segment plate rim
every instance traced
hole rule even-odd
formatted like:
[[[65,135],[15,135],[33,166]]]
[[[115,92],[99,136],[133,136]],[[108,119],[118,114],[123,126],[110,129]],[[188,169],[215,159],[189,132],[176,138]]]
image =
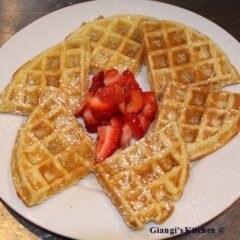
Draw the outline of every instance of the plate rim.
[[[90,5],[94,4],[95,1],[89,1],[87,2],[79,3],[68,6],[57,10],[47,14],[37,19],[23,28],[18,31],[3,44],[0,49],[0,53],[13,41],[18,38],[19,35],[24,33],[25,29],[31,28],[32,23],[39,23],[44,19],[48,19],[49,15],[53,15],[59,13],[59,12],[63,12],[67,9],[74,8],[78,5]],[[238,40],[223,28],[210,20],[202,16],[187,9],[177,6],[171,4],[154,1],[140,0],[143,2],[155,2],[156,4],[168,6],[173,7],[177,9],[181,9],[181,11],[185,11],[192,14],[201,19],[207,22],[209,22],[216,28],[221,32],[229,37],[237,44],[239,44]],[[49,226],[44,225],[44,223],[38,222],[36,219],[22,213],[19,213],[18,209],[14,207],[14,205],[8,203],[8,202],[3,193],[0,192],[0,198],[11,208],[18,214],[25,219],[47,230],[48,231],[67,237],[72,237],[68,235],[65,235],[62,231],[57,231]],[[240,195],[240,193],[239,192],[239,196],[233,199],[230,205],[222,211],[217,214],[207,221],[203,221],[205,222],[199,224],[196,228],[211,221],[227,210],[229,208],[239,199]],[[107,0],[96,0],[99,2],[107,2]],[[114,0],[108,0],[108,2],[114,2]],[[131,0],[129,1],[136,2],[138,1],[137,0]],[[237,70],[240,66],[236,66]],[[163,238],[165,239],[172,236],[167,236],[169,237]],[[173,236],[176,236],[181,234],[177,234]]]

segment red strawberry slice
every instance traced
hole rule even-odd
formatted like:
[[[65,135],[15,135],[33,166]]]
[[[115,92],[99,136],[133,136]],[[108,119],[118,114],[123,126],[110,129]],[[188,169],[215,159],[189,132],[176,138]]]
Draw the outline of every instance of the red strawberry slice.
[[[123,117],[120,115],[119,115],[112,117],[112,119],[110,121],[110,125],[115,128],[122,128],[124,123]]]
[[[122,74],[122,75],[126,77],[128,81],[135,81],[134,75],[131,71],[127,69],[128,70],[123,71]]]
[[[118,75],[119,73],[117,69],[114,68],[105,72],[104,79],[106,79],[114,77]]]
[[[93,77],[90,91],[86,98],[81,105],[75,112],[75,117],[82,116],[84,120],[86,129],[90,132],[98,132],[98,139],[96,153],[97,162],[101,162],[107,157],[108,157],[119,147],[124,148],[130,145],[132,137],[138,139],[142,138],[148,129],[151,122],[154,118],[157,110],[157,106],[153,92],[143,92],[131,71],[125,70],[121,75],[116,69],[112,69],[104,74],[103,70]]]
[[[121,138],[120,140],[120,144],[121,148],[125,148],[129,146],[131,143],[132,133],[131,129],[128,124],[124,123],[126,124],[123,125]]]
[[[126,78],[117,71],[119,70],[113,69],[111,70],[110,70],[105,73],[104,80],[104,85],[106,86],[117,83],[117,84],[122,85],[124,85],[126,81]]]
[[[105,87],[99,88],[96,94],[96,96],[99,96],[103,101],[111,103],[118,104],[123,101],[125,97],[124,92],[124,88],[118,84],[112,84]]]
[[[90,86],[90,91],[96,91],[98,88],[103,86],[104,84],[103,85],[104,77],[104,73],[105,72],[101,71],[99,73],[95,75],[92,79],[91,88]]]
[[[134,137],[137,139],[139,139],[143,137],[144,133],[144,131],[143,131],[141,123],[138,118],[136,114],[137,113],[126,113],[124,117],[125,121],[130,127]]]
[[[99,125],[100,126],[105,126],[110,124],[110,119],[101,119]]]
[[[85,127],[88,132],[91,133],[96,133],[97,131],[98,125],[90,125],[86,123],[85,122]]]
[[[145,116],[151,121],[154,119],[157,109],[157,105],[155,100],[154,93],[152,92],[144,92],[143,95],[144,102],[144,106],[142,111]]]
[[[127,98],[128,104],[127,102],[126,111],[128,113],[132,112],[137,113],[142,109],[144,102],[143,98],[142,91],[139,87],[138,89],[135,89],[129,90],[129,94]]]
[[[144,133],[146,133],[149,127],[151,122],[146,117],[143,113],[139,113],[137,116],[140,122]]]
[[[156,117],[155,116],[157,109],[157,104],[154,102],[149,102],[145,104],[143,108],[142,112],[149,120],[150,121],[154,121],[152,120]]]
[[[115,115],[117,111],[114,107],[113,109],[104,111],[93,111],[94,116],[100,120],[102,122],[106,121],[106,120],[110,121],[108,120]]]
[[[118,106],[115,104],[109,103],[102,100],[98,97],[96,95],[89,99],[88,105],[92,112],[95,117],[101,119],[101,120],[105,119],[110,118],[118,111]]]
[[[98,140],[96,150],[96,160],[97,162],[101,162],[106,158],[110,156],[116,149],[118,147],[122,132],[122,129],[120,128],[115,128],[109,125],[108,126],[98,127],[97,134],[98,132]]]
[[[156,100],[155,102],[155,97],[153,92],[143,92],[143,98],[145,103],[150,102],[154,102],[155,104]]]
[[[131,71],[127,70],[126,70],[121,74],[126,78],[126,82],[124,86],[126,90],[127,88],[127,90],[130,89],[135,89],[139,88],[139,85],[135,79],[133,73]]]
[[[121,113],[125,114],[126,112],[126,104],[124,100],[123,102],[121,102],[118,106],[119,109]]]
[[[85,110],[88,106],[88,103],[90,99],[94,94],[94,92],[90,91],[87,95],[86,97],[80,106],[76,109],[75,114],[74,112],[75,117],[83,116],[83,114]]]
[[[92,113],[90,109],[86,109],[83,114],[83,118],[84,120],[85,126],[87,130],[88,131],[92,133],[97,131],[97,128],[99,123],[98,119],[95,118]]]

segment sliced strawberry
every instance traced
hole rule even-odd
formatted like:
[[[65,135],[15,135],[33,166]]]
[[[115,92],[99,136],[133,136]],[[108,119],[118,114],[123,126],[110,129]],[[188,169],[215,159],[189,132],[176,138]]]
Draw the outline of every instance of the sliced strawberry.
[[[144,133],[146,133],[149,127],[151,122],[150,122],[149,118],[148,120],[147,118],[143,113],[139,113],[137,116],[140,122]]]
[[[157,105],[155,100],[154,93],[152,92],[144,92],[143,95],[144,102],[144,106],[142,111],[145,116],[151,121],[154,119],[157,109]]]
[[[88,132],[91,133],[96,133],[97,131],[98,125],[92,125],[85,123],[85,127]]]
[[[95,118],[92,113],[90,109],[86,109],[83,114],[83,118],[84,120],[85,126],[87,130],[88,131],[92,133],[97,131],[97,128],[99,123],[98,119]]]
[[[142,112],[151,122],[155,117],[155,116],[157,109],[157,104],[154,102],[151,103],[149,102],[145,104],[143,108]]]
[[[118,108],[113,108],[113,109],[100,112],[98,111],[93,112],[94,116],[100,120],[102,122],[106,121],[107,119],[109,122],[110,117],[111,118],[116,114],[117,110],[116,109]]]
[[[118,147],[122,132],[121,128],[115,128],[109,125],[108,126],[98,127],[97,133],[98,131],[98,140],[96,150],[96,161],[99,162],[103,161],[103,160],[111,155],[116,149]]]
[[[105,72],[104,79],[109,79],[114,77],[118,75],[119,74],[118,70],[113,68],[114,69],[109,70]]]
[[[120,144],[121,148],[125,148],[131,144],[132,133],[131,129],[127,123],[126,123],[123,125],[121,138],[120,140]]]
[[[90,91],[96,91],[96,90],[104,85],[103,83],[104,79],[104,73],[105,72],[101,71],[99,73],[95,75],[92,79],[91,88],[90,86]]]
[[[101,119],[100,122],[99,126],[105,126],[110,124],[110,119],[108,118],[106,119]]]
[[[135,89],[129,90],[129,94],[127,98],[128,104],[127,102],[126,108],[126,112],[128,113],[132,112],[137,113],[142,109],[144,102],[142,94],[142,90],[139,88],[137,89]]]
[[[124,123],[123,117],[121,115],[117,115],[117,116],[112,117],[110,121],[110,125],[115,128],[122,128]]]
[[[118,111],[118,107],[116,104],[112,104],[104,101],[99,98],[100,97],[94,96],[89,100],[88,105],[92,112],[95,117],[101,119],[101,120],[106,119],[111,117]]]
[[[107,86],[111,85],[112,84],[118,84],[122,86],[124,86],[126,82],[126,78],[123,76],[119,74],[120,75],[114,76],[116,77],[108,78],[104,79],[104,85]]]
[[[83,101],[81,105],[76,109],[75,114],[74,112],[75,117],[83,116],[83,114],[85,110],[88,106],[88,103],[90,99],[94,94],[93,90],[92,92],[91,90],[87,95],[85,99]]]
[[[124,86],[125,86],[125,89],[138,89],[139,87],[139,85],[135,79],[133,73],[131,71],[127,70],[125,70],[122,74],[125,78],[126,76],[126,82]]]
[[[155,97],[153,92],[143,92],[143,96],[145,104],[146,103],[151,102],[155,102],[153,103],[157,102],[155,101]]]
[[[130,81],[135,80],[134,75],[131,71],[127,69],[128,70],[123,71],[122,74],[122,75],[126,77],[128,81]]]
[[[124,115],[125,122],[129,125],[133,134],[136,139],[139,139],[143,137],[144,133],[144,131],[143,131],[141,123],[138,118],[136,114],[137,113],[128,113]]]
[[[125,97],[124,93],[124,89],[121,85],[117,84],[112,84],[105,87],[99,88],[96,94],[96,96],[99,96],[103,101],[111,103],[118,104],[123,101]]]
[[[124,85],[126,81],[126,80],[125,76],[121,75],[118,71],[119,70],[113,69],[111,70],[110,70],[105,73],[104,80],[104,85],[106,86],[117,83],[117,84],[122,85]]]
[[[126,104],[124,100],[123,102],[121,102],[118,106],[119,109],[121,113],[125,114],[126,112]]]

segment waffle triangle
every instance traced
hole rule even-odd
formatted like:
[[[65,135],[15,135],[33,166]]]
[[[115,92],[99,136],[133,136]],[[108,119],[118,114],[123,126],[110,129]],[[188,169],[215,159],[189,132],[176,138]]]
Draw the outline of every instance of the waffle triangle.
[[[63,190],[71,185],[76,183],[79,179],[87,176],[93,163],[95,156],[95,143],[88,135],[78,123],[75,118],[70,115],[65,107],[51,95],[45,102],[36,107],[30,115],[26,123],[20,128],[13,151],[12,162],[11,167],[14,184],[18,195],[28,207],[40,203],[56,193]]]
[[[90,64],[90,48],[88,39],[84,37],[85,38],[78,38],[64,41],[45,51],[28,62],[18,69],[13,76],[11,83],[7,85],[0,96],[0,112],[13,113],[23,115],[27,115],[40,103],[43,96],[48,97],[50,93],[66,94],[67,98],[63,100],[67,106],[69,111],[73,112],[77,106],[78,106],[85,95],[88,87],[88,75]]]
[[[193,86],[204,86],[213,89],[217,89],[229,85],[240,82],[240,76],[226,55],[211,39],[197,31],[185,25],[178,23],[164,20],[150,19],[152,20],[143,21],[141,27],[143,31],[143,36],[145,48],[145,59],[147,66],[148,74],[148,78],[153,90],[156,94],[157,98],[160,99],[168,82],[172,81]]]
[[[185,145],[176,124],[174,123],[146,136],[135,144],[121,151],[117,152],[103,162],[96,165],[95,168],[97,179],[102,186],[104,190],[120,213],[128,226],[134,229],[142,229],[146,223],[152,220],[157,223],[161,223],[169,217],[174,210],[174,206],[173,201],[177,201],[181,196],[188,177],[189,169],[188,157],[185,149]]]
[[[156,130],[167,125],[169,123],[177,121],[182,136],[185,142],[189,157],[190,160],[195,160],[207,155],[221,147],[233,138],[240,131],[240,94],[217,90],[212,90],[202,87],[192,87],[172,82],[168,84],[159,107],[159,111],[157,115],[155,128]]]
[[[71,34],[67,37],[70,39],[85,35],[89,36],[92,50],[92,57],[91,70],[95,73],[102,70],[106,71],[116,67],[119,71],[123,71],[127,68],[131,70],[135,74],[139,71],[142,61],[143,50],[142,41],[142,36],[141,31],[139,27],[139,23],[146,17],[141,16],[125,15],[117,15],[109,17],[101,17],[91,22],[86,23],[81,26]]]

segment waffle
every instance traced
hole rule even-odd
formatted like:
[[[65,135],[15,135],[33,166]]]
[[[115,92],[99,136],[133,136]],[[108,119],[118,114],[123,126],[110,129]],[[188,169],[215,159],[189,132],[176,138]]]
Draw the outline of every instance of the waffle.
[[[233,138],[233,136],[237,134],[240,129],[240,94],[232,93],[226,91],[212,90],[201,87],[190,87],[172,82],[168,86],[163,96],[162,102],[159,107],[159,112],[157,115],[156,123],[155,127],[156,131],[160,128],[165,126],[171,122],[177,121],[181,134],[186,144],[187,151],[190,160],[198,159],[216,150],[224,145]]]
[[[40,103],[42,95],[48,97],[50,92],[54,92],[60,95],[63,93],[68,96],[65,99],[65,103],[69,111],[73,112],[80,103],[85,95],[88,87],[88,75],[90,64],[90,48],[88,39],[86,38],[78,38],[64,41],[45,51],[28,62],[18,69],[15,73],[10,84],[4,89],[0,97],[0,112],[5,112],[23,115],[27,115]]]
[[[89,36],[91,44],[92,52],[92,58],[91,69],[93,73],[103,70],[107,71],[108,69],[116,68],[121,71],[127,68],[136,74],[140,67],[142,60],[143,48],[142,43],[142,36],[141,31],[139,28],[139,23],[145,18],[141,16],[121,15],[118,15],[105,18],[101,17],[91,22],[87,23],[83,25],[71,34],[68,38],[73,38],[81,36]]]
[[[95,171],[97,179],[112,202],[117,208],[127,225],[134,229],[142,229],[147,222],[152,220],[157,223],[161,223],[169,217],[174,210],[174,205],[172,201],[178,200],[182,194],[186,182],[188,177],[189,166],[184,143],[177,128],[176,124],[173,123],[158,131],[152,133],[152,135],[146,136],[135,144],[121,151],[117,152],[109,158],[95,166]]]
[[[217,89],[232,84],[240,82],[239,74],[231,64],[227,56],[212,40],[193,29],[187,26],[174,22],[162,20],[151,19],[151,20],[142,22],[143,37],[145,48],[145,60],[148,71],[148,78],[153,90],[156,94],[157,98],[161,98],[167,83],[171,81],[193,86],[204,86],[213,89]]]
[[[95,143],[79,125],[75,118],[70,115],[64,106],[54,99],[56,97],[50,96],[46,101],[34,109],[26,123],[19,130],[15,145],[13,150],[12,163],[11,167],[13,179],[18,196],[22,199],[24,203],[28,206],[39,204],[54,194],[77,182],[81,178],[85,177],[89,172],[95,157]]]

